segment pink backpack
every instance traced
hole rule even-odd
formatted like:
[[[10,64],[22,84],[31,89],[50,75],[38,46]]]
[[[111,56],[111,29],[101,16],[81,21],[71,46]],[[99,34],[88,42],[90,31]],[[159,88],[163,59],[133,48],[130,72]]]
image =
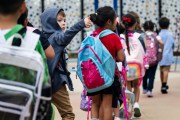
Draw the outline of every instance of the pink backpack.
[[[123,48],[125,49],[125,51],[126,58],[128,65],[127,80],[129,81],[141,78],[141,80],[145,73],[144,61],[145,57],[145,52],[141,43],[139,39],[137,38],[139,38],[141,34],[137,33],[132,33],[130,34],[129,35],[129,43],[130,51],[130,55],[128,54],[127,47],[125,40],[126,40],[124,35],[122,33],[121,36]]]
[[[146,57],[147,55],[149,65],[152,66],[158,63],[158,56],[157,58],[159,45],[157,38],[155,37],[158,36],[154,33],[150,34],[146,33],[148,34],[145,34],[147,43],[146,52]]]

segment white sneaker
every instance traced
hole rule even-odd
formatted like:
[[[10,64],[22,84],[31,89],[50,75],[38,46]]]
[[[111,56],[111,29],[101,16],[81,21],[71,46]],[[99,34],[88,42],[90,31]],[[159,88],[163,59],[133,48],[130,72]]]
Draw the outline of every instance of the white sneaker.
[[[134,105],[134,117],[140,117],[141,115],[139,104],[136,102]]]
[[[118,117],[114,117],[114,120],[120,120],[120,118]]]
[[[140,108],[138,103],[136,101],[133,106],[133,108]]]
[[[143,94],[147,94],[147,90],[145,89],[143,89]]]
[[[91,118],[91,120],[100,120],[97,118]]]
[[[148,91],[147,94],[148,97],[153,97],[153,95],[151,91]]]

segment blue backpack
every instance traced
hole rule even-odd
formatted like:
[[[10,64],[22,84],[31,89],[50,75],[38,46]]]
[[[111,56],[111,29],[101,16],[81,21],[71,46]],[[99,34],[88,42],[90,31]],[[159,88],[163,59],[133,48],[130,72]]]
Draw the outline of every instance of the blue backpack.
[[[81,45],[80,50],[78,54],[77,69],[77,73],[82,83],[85,88],[89,93],[96,92],[111,86],[114,80],[115,68],[115,61],[109,52],[106,48],[101,42],[100,38],[106,36],[110,34],[114,34],[115,33],[110,30],[104,30],[96,37],[90,36],[90,35],[86,37],[83,41]]]

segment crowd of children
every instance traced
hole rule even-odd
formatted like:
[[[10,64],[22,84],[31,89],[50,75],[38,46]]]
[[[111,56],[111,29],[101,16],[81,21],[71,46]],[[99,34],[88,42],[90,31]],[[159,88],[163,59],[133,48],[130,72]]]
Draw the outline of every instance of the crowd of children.
[[[133,12],[126,13],[118,23],[115,11],[112,7],[106,6],[97,9],[96,13],[92,13],[89,17],[84,18],[67,30],[65,30],[66,26],[66,16],[64,10],[59,8],[53,8],[47,9],[42,13],[40,17],[42,25],[42,31],[37,30],[31,26],[31,28],[27,27],[30,24],[27,19],[27,10],[25,0],[0,0],[0,36],[4,36],[13,29],[21,29],[25,27],[29,30],[40,35],[40,39],[37,43],[35,50],[40,54],[43,59],[44,65],[44,79],[50,83],[52,87],[52,102],[57,108],[63,120],[74,120],[75,116],[70,101],[69,94],[67,90],[66,85],[68,86],[69,90],[73,91],[73,85],[70,77],[70,73],[67,68],[67,61],[68,57],[66,47],[72,40],[75,35],[84,28],[88,28],[92,26],[92,22],[96,27],[97,29],[93,31],[90,35],[94,37],[98,36],[102,31],[107,30],[115,31],[115,34],[110,34],[104,37],[100,38],[101,42],[105,46],[116,62],[126,62],[128,66],[125,66],[127,74],[127,79],[122,82],[120,76],[118,68],[116,66],[112,85],[102,90],[95,92],[87,92],[87,96],[91,96],[92,101],[91,114],[91,120],[121,120],[117,108],[121,105],[123,100],[118,101],[123,95],[122,86],[125,86],[127,90],[134,93],[135,98],[133,106],[134,117],[141,117],[141,112],[139,102],[141,83],[143,88],[143,93],[149,97],[153,97],[153,88],[156,70],[159,63],[160,66],[160,78],[162,83],[161,90],[162,94],[167,94],[169,86],[167,84],[170,67],[173,62],[173,52],[174,42],[173,35],[168,30],[170,23],[169,19],[165,17],[160,18],[159,23],[160,29],[158,33],[155,29],[156,25],[151,21],[146,21],[143,25],[144,30],[142,30],[140,19],[137,13]],[[13,46],[21,46],[19,39],[14,39],[16,32],[8,39],[0,40],[0,46],[6,45]],[[113,111],[114,107],[114,118],[112,117]]]

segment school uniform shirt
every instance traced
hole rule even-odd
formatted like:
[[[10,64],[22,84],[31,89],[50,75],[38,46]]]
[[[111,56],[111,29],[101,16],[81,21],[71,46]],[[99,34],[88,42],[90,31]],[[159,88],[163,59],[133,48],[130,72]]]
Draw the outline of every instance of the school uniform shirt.
[[[123,49],[122,45],[120,41],[120,38],[115,34],[111,34],[109,35],[108,35],[104,37],[100,38],[100,39],[103,44],[107,49],[110,53],[116,62],[117,52],[122,49]],[[100,28],[96,30],[91,34],[94,36],[96,36],[105,29],[102,28]],[[115,75],[117,75],[118,77],[119,72],[118,74],[118,69],[116,66]]]
[[[173,57],[173,53],[174,39],[172,33],[171,33],[167,30],[166,29],[162,29],[159,34],[159,35],[161,38],[164,44],[163,55],[162,59],[159,64],[161,66],[167,66],[171,65],[174,61]]]

